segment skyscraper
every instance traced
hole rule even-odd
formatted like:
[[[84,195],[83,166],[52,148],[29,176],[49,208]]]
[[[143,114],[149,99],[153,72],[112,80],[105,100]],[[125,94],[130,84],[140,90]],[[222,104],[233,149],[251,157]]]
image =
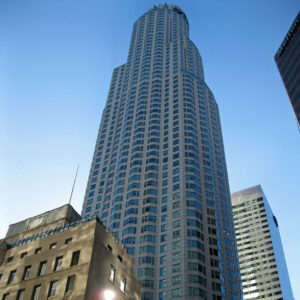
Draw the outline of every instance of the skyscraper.
[[[293,296],[281,241],[278,227],[278,223],[264,194],[260,185],[258,185],[232,194],[232,201],[234,218],[241,275],[244,299],[268,299],[272,300],[293,299]]]
[[[179,7],[171,5],[155,6],[137,20],[134,25],[127,62],[114,69],[109,92],[99,131],[82,211],[82,215],[86,217],[96,214],[127,247],[129,252],[135,258],[135,272],[142,283],[143,299],[147,300],[158,299],[240,299],[239,270],[237,260],[231,204],[218,107],[211,91],[205,82],[201,58],[196,47],[189,38],[189,25],[186,15]]]
[[[288,94],[294,113],[297,123],[300,131],[300,28],[299,30],[300,22],[300,12],[299,12],[292,25],[279,48],[275,56],[275,60],[281,76]]]

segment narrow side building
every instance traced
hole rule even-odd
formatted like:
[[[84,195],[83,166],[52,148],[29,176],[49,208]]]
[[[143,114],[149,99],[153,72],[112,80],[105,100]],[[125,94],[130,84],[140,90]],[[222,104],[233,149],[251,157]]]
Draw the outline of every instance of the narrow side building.
[[[277,220],[273,213],[260,185],[255,186],[232,194],[232,198],[233,212],[241,276],[244,300],[250,299],[287,300],[285,299],[293,300],[293,296],[281,241]]]
[[[133,261],[127,253],[126,247],[118,241],[100,221],[97,217],[82,219],[69,204],[58,208],[9,226],[6,238],[0,241],[0,299],[4,300],[15,299],[19,300],[24,299],[36,300],[49,298],[54,299],[84,299],[103,300],[123,299],[140,300],[141,290],[140,284],[133,274]]]

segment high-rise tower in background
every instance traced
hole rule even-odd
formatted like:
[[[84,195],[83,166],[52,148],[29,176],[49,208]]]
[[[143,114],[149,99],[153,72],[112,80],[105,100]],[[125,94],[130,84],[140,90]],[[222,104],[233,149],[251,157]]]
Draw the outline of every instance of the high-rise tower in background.
[[[290,29],[275,56],[275,60],[281,76],[288,94],[294,113],[300,131],[300,12],[299,12]]]
[[[232,194],[232,201],[237,240],[238,251],[242,282],[244,299],[267,299],[271,300],[294,299],[293,296],[281,241],[278,227],[278,223],[260,186],[258,185]]]
[[[82,212],[83,217],[98,215],[108,228],[128,247],[128,251],[135,258],[135,271],[143,286],[143,299],[209,299],[213,300],[230,299],[240,299],[240,284],[231,204],[218,107],[211,91],[205,82],[201,58],[196,47],[189,38],[189,23],[184,13],[179,7],[171,5],[158,5],[151,9],[137,20],[134,25],[127,62],[114,70],[106,106],[104,110],[97,140]]]

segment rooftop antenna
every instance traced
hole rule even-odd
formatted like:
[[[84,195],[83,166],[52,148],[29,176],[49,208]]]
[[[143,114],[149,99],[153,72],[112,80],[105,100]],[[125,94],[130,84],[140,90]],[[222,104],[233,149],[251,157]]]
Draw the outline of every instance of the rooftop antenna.
[[[70,196],[69,203],[68,204],[70,205],[74,189],[74,188],[76,181],[77,176],[79,168],[79,164],[78,163],[77,169],[74,180]]]

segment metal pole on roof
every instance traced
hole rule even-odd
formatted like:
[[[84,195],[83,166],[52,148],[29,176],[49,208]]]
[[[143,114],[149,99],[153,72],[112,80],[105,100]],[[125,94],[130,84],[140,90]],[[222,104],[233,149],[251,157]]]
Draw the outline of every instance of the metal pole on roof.
[[[76,181],[79,168],[79,163],[77,169],[75,176],[71,192],[69,202],[68,204],[72,203],[71,202],[72,197]]]

